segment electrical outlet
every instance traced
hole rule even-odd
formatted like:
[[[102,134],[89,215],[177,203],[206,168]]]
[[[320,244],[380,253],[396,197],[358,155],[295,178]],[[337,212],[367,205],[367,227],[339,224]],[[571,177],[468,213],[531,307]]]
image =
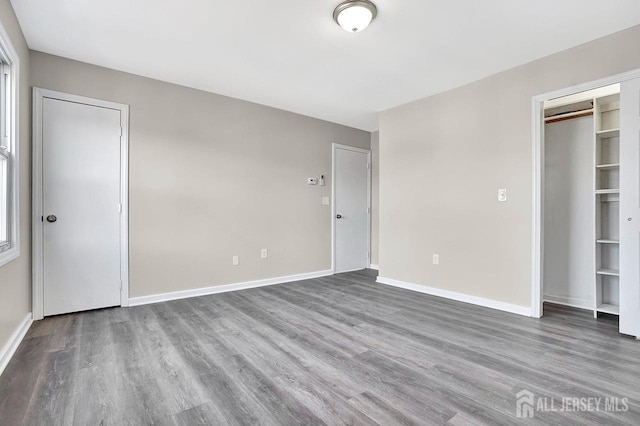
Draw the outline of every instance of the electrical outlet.
[[[268,257],[268,250],[266,249],[262,249],[261,252],[261,258],[263,259],[267,259]]]
[[[438,265],[439,263],[439,254],[433,254],[433,263],[434,265]]]
[[[239,256],[233,256],[232,259],[232,265],[235,266],[239,265]]]
[[[322,197],[322,205],[330,205],[330,198],[328,197]]]
[[[507,200],[507,189],[505,188],[503,188],[498,190],[498,201],[501,202],[506,202]]]

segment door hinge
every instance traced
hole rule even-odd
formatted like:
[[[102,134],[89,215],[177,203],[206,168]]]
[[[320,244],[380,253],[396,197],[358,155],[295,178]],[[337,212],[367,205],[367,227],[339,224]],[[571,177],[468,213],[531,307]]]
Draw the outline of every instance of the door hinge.
[[[367,208],[367,213],[370,214],[371,212],[371,208]]]
[[[119,213],[122,213],[122,205],[120,202],[119,207]]]
[[[120,126],[120,137],[124,136],[123,135],[123,128],[124,127]]]
[[[121,279],[120,284],[120,290],[124,289],[123,288],[123,282]]]
[[[367,170],[369,170],[371,166],[370,163],[367,163]]]

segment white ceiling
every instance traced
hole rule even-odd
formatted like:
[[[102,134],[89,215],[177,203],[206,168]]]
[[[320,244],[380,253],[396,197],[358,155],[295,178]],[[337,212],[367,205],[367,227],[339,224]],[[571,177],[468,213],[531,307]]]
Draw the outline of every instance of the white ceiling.
[[[640,0],[375,0],[379,16],[366,31],[356,34],[346,33],[331,19],[337,0],[11,0],[31,49],[263,104],[371,131],[378,129],[377,113],[395,106],[441,92],[640,23]]]

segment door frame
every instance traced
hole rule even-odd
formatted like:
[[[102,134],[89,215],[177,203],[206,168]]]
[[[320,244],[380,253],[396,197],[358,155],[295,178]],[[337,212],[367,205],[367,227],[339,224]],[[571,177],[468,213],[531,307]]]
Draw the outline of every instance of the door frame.
[[[610,76],[596,80],[561,89],[538,95],[532,97],[532,166],[533,171],[532,234],[532,252],[531,299],[531,317],[540,318],[543,314],[543,278],[544,266],[543,262],[544,254],[544,173],[545,169],[544,158],[544,102],[553,99],[624,82],[631,79],[640,78],[640,69]]]
[[[129,215],[128,200],[128,146],[129,124],[129,106],[122,104],[34,87],[33,92],[33,102],[32,175],[33,183],[32,206],[32,313],[34,321],[44,318],[44,261],[43,257],[44,241],[43,236],[44,228],[42,219],[44,214],[43,209],[43,175],[42,170],[43,166],[42,151],[43,147],[42,110],[44,98],[48,98],[105,108],[116,110],[120,111],[122,133],[120,145],[120,193],[122,210],[120,217],[120,241],[121,289],[120,294],[121,306],[125,307],[129,305],[129,244],[128,219]]]
[[[372,175],[371,150],[364,149],[332,142],[332,168],[331,191],[331,233],[332,237],[331,256],[331,269],[333,274],[336,274],[335,265],[335,260],[336,252],[335,248],[336,240],[336,200],[335,196],[336,186],[336,153],[338,149],[348,150],[360,153],[367,154],[367,162],[368,166],[367,171],[367,254],[367,268],[371,266],[371,181]]]

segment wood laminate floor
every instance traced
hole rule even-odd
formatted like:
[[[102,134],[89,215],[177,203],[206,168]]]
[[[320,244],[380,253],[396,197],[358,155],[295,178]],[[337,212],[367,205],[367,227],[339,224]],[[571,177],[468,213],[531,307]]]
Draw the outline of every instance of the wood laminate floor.
[[[124,309],[117,308],[53,317],[34,323],[0,380],[0,425],[122,425],[129,424],[196,425],[259,424],[282,425],[313,424],[443,424],[460,425],[563,424],[640,424],[640,342],[618,334],[616,318],[593,319],[590,312],[547,306],[544,319],[537,320],[376,284],[374,271],[362,271],[313,280]],[[525,388],[537,397],[555,398],[555,409],[561,409],[561,397],[628,397],[628,412],[535,412],[534,419],[516,419],[516,394]]]

